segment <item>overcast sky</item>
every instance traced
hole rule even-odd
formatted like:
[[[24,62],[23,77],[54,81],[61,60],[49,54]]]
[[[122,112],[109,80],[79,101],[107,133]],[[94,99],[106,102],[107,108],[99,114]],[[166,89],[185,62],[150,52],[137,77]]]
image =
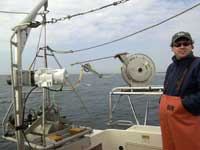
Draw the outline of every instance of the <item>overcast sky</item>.
[[[180,12],[198,3],[198,0],[147,0],[143,1],[139,0],[132,0],[117,6],[104,9],[97,12],[74,18],[54,24],[47,24],[47,45],[56,50],[75,50],[96,45],[113,40],[137,31],[151,25],[155,24]],[[200,6],[191,11],[168,22],[157,27],[136,35],[115,43],[88,51],[77,53],[61,55],[62,54],[57,54],[57,56],[62,65],[67,69],[69,73],[78,73],[80,69],[80,65],[74,66],[70,66],[69,64],[90,59],[94,59],[102,57],[112,56],[118,53],[127,52],[131,54],[142,53],[151,57],[156,65],[156,71],[165,71],[167,66],[171,61],[172,54],[170,47],[171,36],[178,31],[185,31],[190,32],[195,42],[195,46],[194,51],[195,55],[200,55],[200,34],[199,30],[200,24]],[[50,11],[48,15],[48,21],[52,18],[58,18],[74,14],[103,6],[111,3],[116,0],[49,0],[49,5],[48,10]],[[23,18],[27,15],[20,15],[0,13],[0,69],[0,74],[6,74],[10,73],[10,57],[9,42],[12,31],[11,29],[24,19]],[[15,1],[11,0],[0,0],[0,11],[11,11],[30,12],[33,7],[40,1],[38,0],[19,0]],[[38,41],[40,28],[32,30],[23,54],[23,68],[26,69],[31,63],[36,51]],[[119,60],[115,59],[109,59],[91,63],[98,72],[103,73],[119,73],[121,64]],[[51,58],[49,63],[52,68],[57,68],[55,63]],[[35,19],[37,20],[41,20],[40,16]],[[43,41],[39,47],[43,47]]]

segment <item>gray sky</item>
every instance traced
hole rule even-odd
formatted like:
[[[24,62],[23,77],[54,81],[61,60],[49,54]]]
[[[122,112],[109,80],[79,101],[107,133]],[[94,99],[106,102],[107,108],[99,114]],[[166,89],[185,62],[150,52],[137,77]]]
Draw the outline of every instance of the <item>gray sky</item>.
[[[74,50],[96,45],[116,39],[159,22],[176,14],[198,3],[198,0],[189,0],[185,1],[181,0],[173,1],[175,0],[147,0],[143,1],[139,0],[131,0],[126,3],[114,7],[110,7],[97,12],[88,14],[84,16],[77,17],[55,24],[51,24],[47,25],[47,44],[54,49],[61,50]],[[138,53],[142,53],[151,57],[154,61],[156,65],[157,71],[165,71],[167,66],[171,62],[171,58],[173,54],[169,46],[170,44],[171,36],[178,31],[185,31],[190,32],[195,42],[195,46],[194,53],[199,56],[200,54],[199,47],[200,49],[200,34],[199,30],[200,24],[200,6],[191,11],[168,22],[157,27],[115,43],[88,51],[78,53],[61,55],[59,53],[57,56],[63,66],[67,69],[69,73],[78,73],[80,70],[80,66],[70,66],[69,64],[80,61],[110,56],[123,52],[127,52],[131,54]],[[116,0],[49,0],[49,5],[48,10],[50,11],[48,15],[48,21],[52,18],[58,18],[74,14],[103,6],[111,3]],[[6,74],[10,72],[10,58],[9,41],[12,33],[11,28],[18,24],[26,16],[24,15],[4,14],[0,12],[0,22],[1,26],[0,31],[0,74]],[[0,11],[19,11],[30,12],[33,7],[40,1],[38,0],[19,0],[15,1],[11,0],[0,0]],[[40,28],[32,30],[23,54],[23,68],[26,69],[32,61],[36,51]],[[101,73],[119,73],[121,64],[119,60],[112,59],[92,63],[95,69]],[[53,69],[57,67],[55,63],[51,60],[50,64]],[[41,66],[42,61],[39,61],[38,66]],[[36,20],[42,20],[38,16]],[[41,42],[41,47],[43,46],[43,42]]]

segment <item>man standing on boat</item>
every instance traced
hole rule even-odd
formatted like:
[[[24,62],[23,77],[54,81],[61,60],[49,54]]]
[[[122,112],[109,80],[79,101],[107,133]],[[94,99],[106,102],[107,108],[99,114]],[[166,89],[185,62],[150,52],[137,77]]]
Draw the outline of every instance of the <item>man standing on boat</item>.
[[[171,44],[171,48],[174,54],[172,58],[173,62],[169,65],[166,74],[164,84],[164,92],[161,97],[160,106],[160,123],[162,134],[163,146],[163,150],[200,150],[200,141],[199,143],[200,135],[200,58],[193,55],[193,45],[194,43],[190,34],[182,31],[175,34],[172,38]]]

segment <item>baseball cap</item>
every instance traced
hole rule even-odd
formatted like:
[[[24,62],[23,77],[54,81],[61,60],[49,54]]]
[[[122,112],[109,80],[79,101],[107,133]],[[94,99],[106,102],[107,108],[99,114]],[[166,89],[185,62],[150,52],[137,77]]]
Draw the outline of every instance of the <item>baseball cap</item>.
[[[174,34],[172,38],[171,44],[173,44],[177,39],[181,38],[185,38],[191,41],[193,41],[191,36],[190,33],[182,31],[179,32]]]

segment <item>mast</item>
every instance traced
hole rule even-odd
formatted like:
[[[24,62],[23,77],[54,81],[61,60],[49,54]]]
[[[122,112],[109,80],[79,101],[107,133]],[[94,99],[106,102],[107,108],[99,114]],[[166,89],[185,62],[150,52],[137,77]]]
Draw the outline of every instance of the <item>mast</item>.
[[[13,82],[12,87],[13,91],[14,111],[16,133],[17,145],[17,149],[20,150],[24,150],[25,148],[24,144],[23,129],[22,111],[23,109],[22,89],[22,54],[31,29],[29,26],[35,18],[39,10],[46,4],[47,4],[48,0],[42,0],[20,24],[15,27],[14,28],[14,32],[11,38],[11,77]],[[13,46],[15,47],[14,56],[15,57],[13,61],[12,49],[12,45]]]

